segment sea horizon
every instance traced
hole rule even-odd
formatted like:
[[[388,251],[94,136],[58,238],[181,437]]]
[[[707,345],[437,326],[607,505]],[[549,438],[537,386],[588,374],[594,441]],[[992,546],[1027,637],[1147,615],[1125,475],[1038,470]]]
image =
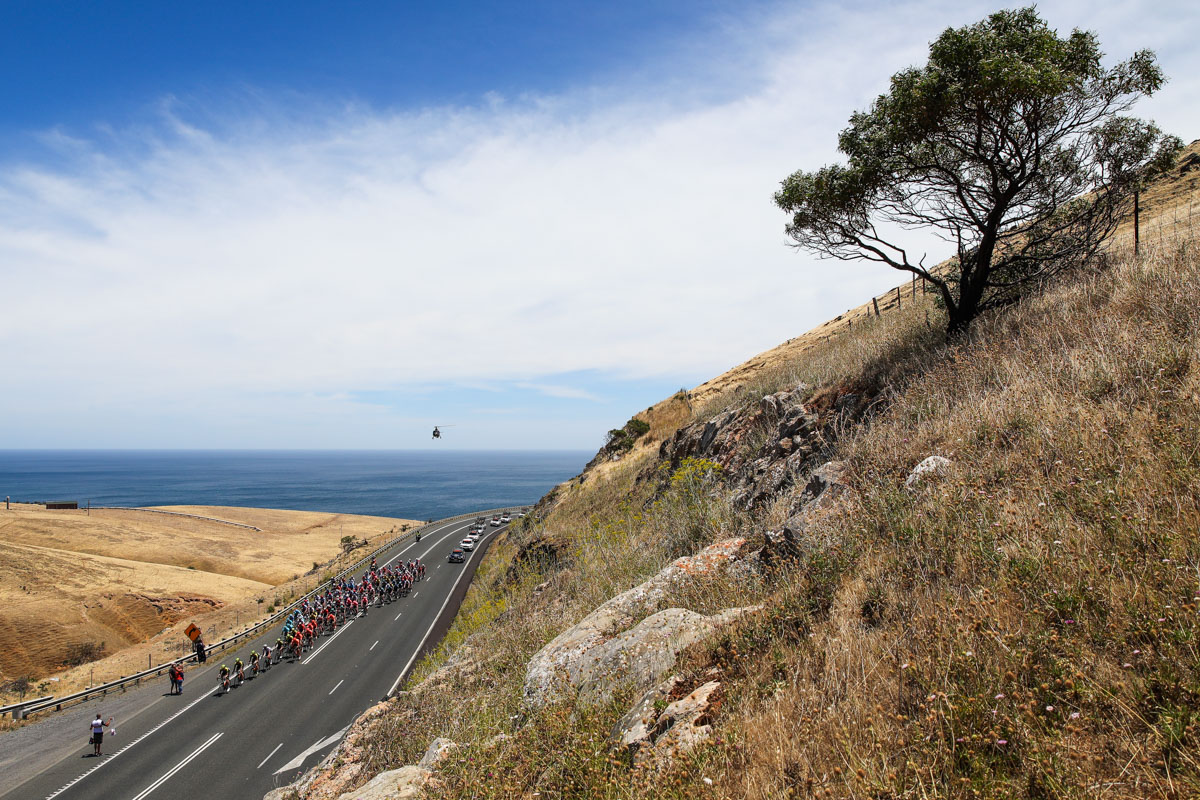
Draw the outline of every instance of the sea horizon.
[[[532,505],[557,484],[579,473],[594,453],[580,450],[324,449],[207,449],[17,448],[0,450],[0,494],[15,502],[32,503],[75,501],[81,505],[127,507],[194,505],[286,509],[417,519],[435,519],[485,508]]]

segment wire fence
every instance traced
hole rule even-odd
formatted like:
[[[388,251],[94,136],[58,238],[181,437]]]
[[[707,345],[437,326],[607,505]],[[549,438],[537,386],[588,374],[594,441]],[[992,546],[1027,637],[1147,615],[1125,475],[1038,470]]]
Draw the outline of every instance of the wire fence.
[[[1153,250],[1171,246],[1195,238],[1200,230],[1200,206],[1190,195],[1187,203],[1176,203],[1151,215],[1152,206],[1143,206],[1138,224],[1131,219],[1119,228],[1106,243],[1101,252],[1102,259],[1136,254],[1143,255]],[[891,312],[898,312],[917,303],[926,295],[936,293],[937,289],[922,277],[914,275],[910,280],[871,298],[867,302],[836,317],[824,326],[820,336],[809,347],[853,328],[855,324],[862,324]]]

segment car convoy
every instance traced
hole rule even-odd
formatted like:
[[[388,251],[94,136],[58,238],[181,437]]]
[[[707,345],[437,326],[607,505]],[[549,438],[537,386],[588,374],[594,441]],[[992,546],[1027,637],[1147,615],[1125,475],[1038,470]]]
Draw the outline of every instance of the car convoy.
[[[467,535],[451,552],[448,557],[449,563],[463,563],[466,559],[466,553],[473,551],[485,531],[489,521],[484,517],[476,517]],[[491,527],[497,527],[509,523],[514,517],[519,518],[524,517],[528,509],[523,509],[515,514],[507,510],[492,517],[490,521]]]

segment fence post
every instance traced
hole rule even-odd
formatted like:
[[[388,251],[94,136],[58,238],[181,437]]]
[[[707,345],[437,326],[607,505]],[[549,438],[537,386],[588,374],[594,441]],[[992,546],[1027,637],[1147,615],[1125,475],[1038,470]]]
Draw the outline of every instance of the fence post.
[[[1140,192],[1135,192],[1134,197],[1134,244],[1135,256],[1139,255],[1140,243]]]
[[[880,313],[878,304],[877,299],[873,297],[872,302],[874,309],[875,316],[880,316]]]
[[[917,277],[914,273],[912,280],[911,297],[915,298],[916,294],[916,285]]]
[[[900,311],[901,309],[901,291],[899,286],[896,287],[897,310]]]

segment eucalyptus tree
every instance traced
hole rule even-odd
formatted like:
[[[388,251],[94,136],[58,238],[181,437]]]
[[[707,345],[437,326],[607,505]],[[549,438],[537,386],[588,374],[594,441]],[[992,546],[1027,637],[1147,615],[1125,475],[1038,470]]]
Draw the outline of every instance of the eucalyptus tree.
[[[1139,98],[1155,93],[1166,80],[1152,52],[1144,50],[1106,69],[1096,35],[1078,30],[1063,38],[1031,8],[1000,11],[973,25],[945,30],[931,45],[927,64],[894,74],[888,92],[878,97],[867,111],[854,113],[838,141],[847,162],[787,176],[773,199],[791,218],[785,230],[796,246],[833,259],[875,261],[921,277],[933,285],[947,308],[949,335],[965,332],[980,312],[1018,300],[1023,288],[1091,257],[1113,231],[1144,183],[1171,166],[1182,142],[1151,123],[1125,115]],[[937,268],[906,251],[887,230],[930,229],[956,248],[948,264]]]

